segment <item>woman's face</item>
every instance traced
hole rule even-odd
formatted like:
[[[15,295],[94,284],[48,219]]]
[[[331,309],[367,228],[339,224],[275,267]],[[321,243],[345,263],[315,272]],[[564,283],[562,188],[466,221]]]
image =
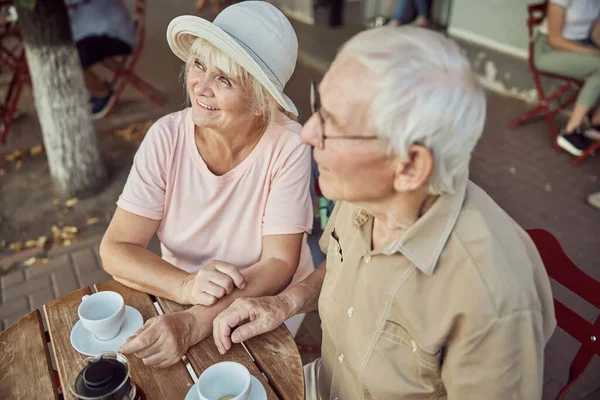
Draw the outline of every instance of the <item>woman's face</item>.
[[[193,57],[187,72],[186,84],[190,99],[192,110],[192,118],[195,124],[200,127],[218,130],[225,130],[234,129],[239,126],[244,125],[259,117],[250,105],[252,104],[250,90],[243,85],[239,77],[230,76],[196,56]]]

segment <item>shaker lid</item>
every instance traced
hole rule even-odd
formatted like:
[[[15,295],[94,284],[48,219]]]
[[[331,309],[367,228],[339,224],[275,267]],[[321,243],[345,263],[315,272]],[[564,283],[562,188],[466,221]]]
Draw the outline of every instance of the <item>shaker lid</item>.
[[[118,389],[123,384],[127,377],[126,367],[117,360],[101,358],[86,366],[79,374],[75,383],[75,391],[77,396],[88,398],[95,398],[109,395]]]

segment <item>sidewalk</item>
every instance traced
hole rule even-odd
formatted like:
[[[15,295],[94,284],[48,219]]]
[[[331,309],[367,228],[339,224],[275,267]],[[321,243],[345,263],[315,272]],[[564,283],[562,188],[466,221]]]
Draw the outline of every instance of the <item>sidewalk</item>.
[[[506,129],[508,122],[528,108],[527,104],[489,92],[488,101],[488,118],[484,134],[478,145],[471,164],[471,179],[484,189],[524,228],[545,228],[557,236],[569,256],[589,275],[600,281],[600,261],[594,251],[600,236],[600,211],[593,209],[584,202],[588,193],[600,190],[600,157],[592,157],[576,168],[570,164],[571,157],[565,153],[555,154],[544,121],[534,122],[513,132]],[[0,278],[0,330],[5,328],[23,315],[57,297],[83,286],[87,286],[110,278],[100,267],[98,253],[100,235],[87,238],[68,247],[49,253],[50,263],[9,274]],[[107,132],[133,121],[153,119],[183,107],[183,89],[179,80],[182,63],[170,53],[164,37],[166,26],[172,17],[190,12],[192,1],[175,0],[168,9],[158,0],[148,0],[148,40],[136,72],[164,92],[168,98],[168,105],[159,109],[131,89],[126,90],[125,101],[119,104],[114,115],[96,124],[99,132]],[[309,80],[320,79],[342,43],[362,28],[350,26],[333,29],[293,22],[300,44],[298,69],[285,89],[300,110],[300,121],[304,122],[309,114]],[[577,349],[576,342],[558,328],[547,348],[544,399],[553,399],[566,380],[569,365]],[[600,359],[596,356],[580,383],[574,387],[572,398],[590,400],[600,398]],[[298,334],[297,341],[303,345],[302,359],[309,361],[317,355],[313,350],[321,342],[318,316],[311,313]],[[35,116],[31,110],[26,120],[11,135],[9,148],[22,148],[41,141]],[[592,307],[553,282],[554,296],[576,310],[591,322],[599,315]],[[27,89],[21,104],[32,103]],[[32,257],[32,253],[20,253],[17,257],[23,260]],[[0,154],[9,150],[0,146]]]

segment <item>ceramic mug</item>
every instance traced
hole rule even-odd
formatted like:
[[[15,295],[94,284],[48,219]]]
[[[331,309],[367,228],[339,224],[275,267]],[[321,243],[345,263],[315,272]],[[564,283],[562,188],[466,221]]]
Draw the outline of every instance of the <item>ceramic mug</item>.
[[[197,391],[201,400],[246,400],[249,398],[251,389],[251,376],[247,368],[241,364],[236,362],[220,362],[209,367],[199,376],[197,387]]]
[[[114,338],[119,334],[124,322],[125,312],[125,305],[123,297],[118,293],[110,291],[104,291],[84,296],[78,308],[78,314],[81,322],[86,330],[93,334],[97,339],[106,341]]]

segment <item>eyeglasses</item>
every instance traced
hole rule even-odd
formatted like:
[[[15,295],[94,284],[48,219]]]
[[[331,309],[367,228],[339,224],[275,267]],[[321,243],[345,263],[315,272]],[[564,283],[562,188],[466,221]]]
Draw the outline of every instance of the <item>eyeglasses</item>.
[[[319,93],[315,81],[311,81],[311,90],[310,94],[311,108],[312,114],[317,113],[321,125],[318,139],[319,149],[325,149],[325,139],[333,139],[356,140],[382,140],[384,139],[374,136],[327,136],[325,133],[325,120],[321,113],[321,106]]]

